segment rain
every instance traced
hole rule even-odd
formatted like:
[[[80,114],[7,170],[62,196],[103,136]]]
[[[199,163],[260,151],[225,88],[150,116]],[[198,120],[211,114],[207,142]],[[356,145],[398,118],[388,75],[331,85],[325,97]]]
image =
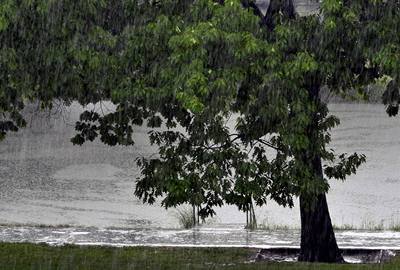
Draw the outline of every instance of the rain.
[[[145,203],[135,193],[136,184],[142,172],[137,159],[159,157],[158,148],[149,137],[152,128],[144,124],[135,126],[133,130],[134,145],[108,145],[100,138],[77,145],[70,142],[78,130],[76,123],[82,120],[81,116],[86,110],[105,115],[114,113],[120,109],[111,101],[92,102],[88,96],[88,101],[69,100],[59,104],[55,101],[50,108],[42,108],[40,102],[27,103],[21,112],[26,122],[26,127],[19,128],[17,132],[8,132],[0,144],[0,242],[47,244],[51,246],[63,246],[67,245],[119,247],[170,247],[249,248],[259,250],[251,262],[268,255],[269,250],[298,250],[301,245],[301,221],[299,201],[295,196],[294,207],[283,207],[271,199],[261,206],[252,204],[257,229],[249,227],[250,210],[242,211],[235,205],[226,204],[215,208],[215,215],[200,218],[200,210],[187,203],[180,204],[176,207],[165,207],[162,195],[152,204]],[[369,250],[390,252],[384,256],[391,257],[400,249],[400,202],[399,198],[400,178],[398,167],[400,160],[400,117],[388,117],[381,99],[385,87],[379,84],[368,87],[369,101],[349,100],[340,96],[323,92],[322,99],[328,104],[329,114],[337,116],[341,124],[331,130],[331,140],[328,146],[335,153],[360,153],[366,156],[366,162],[344,181],[330,180],[327,195],[330,216],[339,248],[348,251],[343,255],[347,262],[364,263],[369,261],[347,250]],[[296,13],[302,16],[318,14],[320,10],[320,2],[313,0],[296,0],[294,4]],[[263,15],[267,14],[270,0],[257,0],[256,3]],[[298,254],[279,257],[277,261],[296,261]],[[183,127],[178,126],[173,129],[187,135]],[[56,80],[63,77],[60,64]],[[158,130],[165,131],[169,128],[163,123]],[[233,127],[236,119],[230,119],[228,126]],[[95,79],[101,79],[99,74],[92,74]],[[2,113],[0,120],[4,120],[6,113]],[[198,215],[192,224],[196,210]],[[40,78],[50,81],[55,78]],[[382,257],[373,262],[381,262]],[[115,25],[116,32],[120,25]]]

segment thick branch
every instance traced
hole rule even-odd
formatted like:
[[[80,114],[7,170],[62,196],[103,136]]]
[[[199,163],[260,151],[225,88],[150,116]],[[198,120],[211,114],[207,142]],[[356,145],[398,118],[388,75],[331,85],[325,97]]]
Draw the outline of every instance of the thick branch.
[[[244,8],[252,9],[252,10],[254,14],[255,15],[259,17],[263,20],[264,16],[263,14],[257,5],[254,0],[242,0],[241,2]]]
[[[283,13],[283,17],[287,19],[293,19],[296,17],[295,12],[294,3],[293,5],[293,0],[270,0],[270,3],[265,16],[263,22],[268,28],[268,29],[273,30],[276,24],[276,20],[279,15]]]
[[[251,9],[256,16],[260,17],[261,21],[264,21],[264,16],[260,9],[255,2],[255,0],[241,0],[242,5],[244,8]],[[225,1],[223,0],[213,0],[216,2],[222,5],[223,5]]]

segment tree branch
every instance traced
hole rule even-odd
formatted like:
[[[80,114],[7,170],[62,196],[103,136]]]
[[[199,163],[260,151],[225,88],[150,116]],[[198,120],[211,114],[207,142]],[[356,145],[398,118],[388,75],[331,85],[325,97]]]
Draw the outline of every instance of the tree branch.
[[[263,25],[267,25],[268,29],[273,30],[276,24],[276,19],[277,15],[282,14],[287,19],[293,19],[296,17],[295,10],[293,2],[293,0],[270,0],[270,3],[265,16],[264,17],[263,21]]]
[[[281,151],[283,150],[279,148],[266,141],[261,139],[257,139],[258,142],[264,145],[274,149],[277,151]]]

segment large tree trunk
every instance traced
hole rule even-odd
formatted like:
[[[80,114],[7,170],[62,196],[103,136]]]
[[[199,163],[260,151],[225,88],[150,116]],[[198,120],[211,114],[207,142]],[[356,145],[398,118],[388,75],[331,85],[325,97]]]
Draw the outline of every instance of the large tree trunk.
[[[300,261],[313,262],[339,263],[344,262],[342,255],[338,247],[332,225],[325,194],[321,194],[311,201],[308,199],[300,196],[301,231],[301,245],[300,254],[298,260]],[[313,160],[312,165],[315,172],[321,177],[323,172],[322,173],[321,159],[318,157]]]
[[[299,261],[314,262],[339,263],[344,262],[341,252],[338,247],[335,236],[329,212],[325,193],[308,196],[300,195],[301,234],[301,245]],[[315,153],[305,151],[302,156],[303,162],[308,165],[315,177],[316,181],[324,181],[321,157]],[[321,109],[317,109],[308,127],[306,132],[310,142],[317,140],[320,130],[319,124],[321,115],[317,112]],[[318,107],[327,105],[322,104],[319,96],[320,88],[320,84],[315,82],[308,86],[310,100],[315,103]],[[311,78],[309,81],[314,82]]]
[[[298,260],[308,262],[341,263],[345,262],[338,247],[335,236],[328,208],[325,192],[315,194],[312,193],[300,195],[301,236],[300,254]],[[314,181],[325,181],[323,177],[323,172],[321,158],[320,156],[310,156],[305,153],[302,158],[304,162],[312,171],[315,177]]]
[[[339,263],[344,262],[342,255],[337,245],[334,232],[332,226],[328,208],[325,194],[318,195],[318,197],[313,208],[308,208],[306,203],[300,196],[301,228],[301,245],[300,254],[298,259],[299,261],[314,262]]]

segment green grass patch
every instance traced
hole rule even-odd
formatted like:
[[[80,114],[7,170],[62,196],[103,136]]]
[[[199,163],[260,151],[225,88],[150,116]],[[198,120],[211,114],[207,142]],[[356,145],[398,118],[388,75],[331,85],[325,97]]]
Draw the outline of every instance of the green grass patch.
[[[132,247],[126,248],[78,246],[70,245],[59,247],[54,247],[46,245],[40,245],[20,243],[16,244],[8,243],[0,243],[0,269],[4,270],[35,269],[45,270],[56,269],[69,269],[90,270],[107,269],[111,270],[118,269],[169,269],[173,270],[178,269],[253,269],[292,270],[296,269],[303,270],[307,269],[324,270],[332,269],[343,270],[368,269],[370,270],[395,269],[400,269],[400,259],[394,259],[391,263],[379,265],[339,265],[295,263],[285,263],[251,262],[250,260],[256,253],[257,249],[235,248],[168,248]]]

